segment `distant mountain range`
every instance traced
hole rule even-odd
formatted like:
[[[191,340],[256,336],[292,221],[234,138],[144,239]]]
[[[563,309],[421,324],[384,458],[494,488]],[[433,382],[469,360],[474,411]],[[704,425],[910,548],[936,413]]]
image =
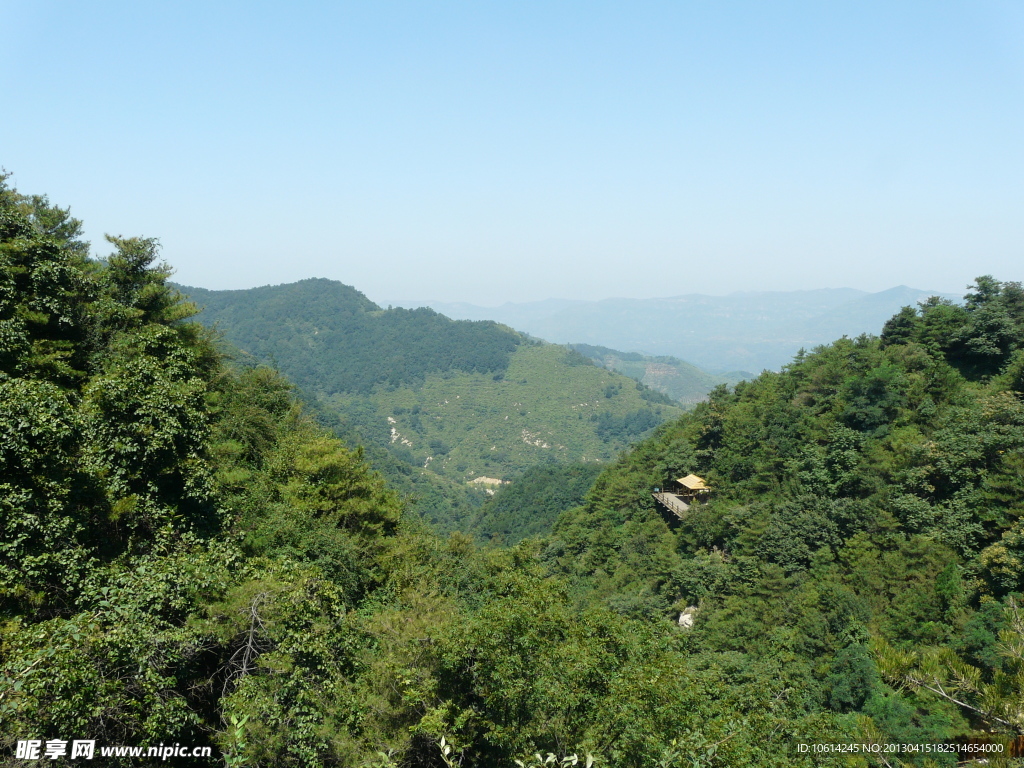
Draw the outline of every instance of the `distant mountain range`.
[[[781,368],[802,348],[810,349],[841,337],[880,332],[884,322],[906,305],[913,305],[936,294],[956,301],[961,297],[902,286],[875,293],[846,288],[782,292],[749,292],[720,296],[692,294],[650,299],[608,299],[600,301],[547,300],[527,303],[508,303],[492,309],[465,303],[425,302],[399,302],[403,306],[428,306],[454,319],[493,320],[551,342],[594,345],[653,356],[673,356],[718,374]]]

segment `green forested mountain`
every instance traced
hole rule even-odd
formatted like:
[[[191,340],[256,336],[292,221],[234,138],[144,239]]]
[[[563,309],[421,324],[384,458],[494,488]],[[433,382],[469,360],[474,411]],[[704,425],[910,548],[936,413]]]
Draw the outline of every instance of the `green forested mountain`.
[[[329,280],[310,280],[237,292],[181,288],[204,309],[197,319],[215,327],[242,350],[275,365],[315,400],[319,409],[334,416],[338,428],[398,460],[378,464],[417,498],[420,510],[442,530],[465,529],[471,512],[485,496],[535,464],[608,461],[633,441],[682,410],[673,401],[625,377],[596,367],[586,358],[564,347],[539,343],[494,322],[453,321],[428,309],[380,309],[353,288]]]
[[[262,359],[272,359],[300,387],[319,394],[349,393],[368,394],[380,387],[392,389],[421,385],[428,375],[460,372],[499,375],[507,369],[511,355],[524,340],[517,332],[492,322],[453,321],[429,309],[381,309],[352,287],[324,279],[309,279],[297,283],[234,291],[212,291],[191,287],[180,288],[202,308],[201,322],[217,325],[227,338],[252,355]]]
[[[753,374],[745,372],[735,372],[719,375],[706,372],[689,363],[671,356],[649,356],[634,352],[623,352],[605,347],[586,344],[571,344],[570,347],[603,366],[624,374],[684,405],[692,405],[705,399],[714,387],[724,384],[735,384],[742,380],[752,378]]]
[[[628,378],[599,368],[559,345],[521,345],[511,357],[504,373],[498,376],[476,373],[453,375],[428,375],[421,387],[390,390],[381,388],[368,396],[337,393],[323,398],[323,404],[358,421],[363,438],[388,447],[414,464],[451,478],[470,482],[481,477],[508,479],[532,464],[606,460],[669,417],[677,416],[683,410],[656,392],[642,388]]]
[[[743,668],[769,670],[812,711],[848,713],[881,742],[933,743],[991,726],[1005,733],[1024,734],[1024,626],[1018,604],[1024,578],[1024,288],[982,277],[962,306],[938,299],[904,310],[886,324],[881,336],[842,340],[798,358],[782,372],[714,391],[712,399],[627,454],[598,479],[583,506],[563,514],[540,555],[553,571],[569,580],[582,604],[598,601],[625,615],[652,619],[697,606],[692,649],[734,657]],[[712,500],[678,521],[656,506],[649,489],[693,471],[714,488]]]
[[[101,750],[115,745],[206,745],[227,766],[344,766],[353,768],[539,766],[575,754],[607,767],[953,765],[954,755],[919,749],[968,734],[990,740],[1024,732],[1024,623],[1018,603],[1024,584],[1024,288],[983,277],[962,307],[937,301],[897,314],[878,338],[844,339],[710,398],[627,452],[599,475],[581,504],[561,513],[550,536],[480,550],[468,536],[431,534],[354,446],[341,444],[302,409],[289,383],[268,367],[231,365],[167,281],[152,240],[115,238],[106,260],[92,260],[68,212],[0,185],[0,726],[4,764],[17,765],[16,740],[96,739],[96,765],[140,765],[139,758],[106,756]],[[547,516],[590,483],[584,466],[530,473],[515,494],[493,496],[495,517],[528,507]],[[650,490],[687,471],[703,475],[714,490],[710,501],[671,523],[655,506]],[[823,744],[876,745],[878,753],[800,750]],[[554,485],[574,491],[550,508],[544,489]]]

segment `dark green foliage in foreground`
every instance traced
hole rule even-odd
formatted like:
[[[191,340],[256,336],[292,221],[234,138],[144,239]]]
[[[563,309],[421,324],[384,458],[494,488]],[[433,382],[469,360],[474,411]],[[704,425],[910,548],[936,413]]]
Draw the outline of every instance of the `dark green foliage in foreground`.
[[[604,465],[591,463],[537,465],[529,469],[509,484],[500,488],[484,505],[472,523],[471,530],[478,535],[510,546],[528,537],[548,534],[560,513],[581,504]]]
[[[898,344],[917,343],[944,357],[969,379],[977,379],[995,375],[1005,369],[1012,355],[1024,345],[1024,287],[1019,283],[1002,283],[989,276],[979,277],[962,306],[938,299],[929,300],[917,310],[907,307],[886,323],[881,336],[884,344]]]

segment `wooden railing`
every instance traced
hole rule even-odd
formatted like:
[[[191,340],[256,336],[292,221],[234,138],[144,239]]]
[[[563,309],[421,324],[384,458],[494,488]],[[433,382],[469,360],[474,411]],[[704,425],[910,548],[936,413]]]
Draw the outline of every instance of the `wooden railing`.
[[[675,494],[664,492],[658,492],[652,494],[656,500],[668,509],[680,519],[685,519],[686,513],[690,510],[690,505],[683,501],[680,497]]]

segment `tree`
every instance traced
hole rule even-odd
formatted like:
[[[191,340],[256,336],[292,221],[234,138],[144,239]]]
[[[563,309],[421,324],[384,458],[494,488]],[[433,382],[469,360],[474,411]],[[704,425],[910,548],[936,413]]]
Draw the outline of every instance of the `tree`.
[[[994,669],[985,670],[965,662],[948,647],[923,652],[899,651],[883,641],[876,641],[874,650],[881,673],[896,686],[913,690],[923,690],[962,709],[981,729],[1018,736],[1024,735],[1024,620],[1018,600],[1010,599],[1005,606],[1005,627],[999,634],[1000,644],[998,653],[1002,663]]]

